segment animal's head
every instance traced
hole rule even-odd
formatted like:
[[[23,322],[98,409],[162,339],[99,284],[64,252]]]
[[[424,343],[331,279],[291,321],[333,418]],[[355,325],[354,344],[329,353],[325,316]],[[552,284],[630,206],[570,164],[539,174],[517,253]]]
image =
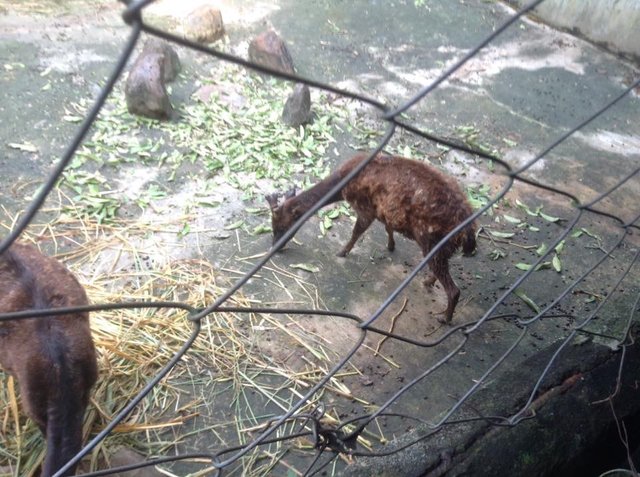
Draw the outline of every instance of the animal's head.
[[[297,209],[291,200],[295,196],[296,190],[292,189],[283,196],[279,193],[275,193],[267,195],[265,197],[270,207],[272,218],[273,245],[284,235],[294,222],[302,215],[298,213]]]

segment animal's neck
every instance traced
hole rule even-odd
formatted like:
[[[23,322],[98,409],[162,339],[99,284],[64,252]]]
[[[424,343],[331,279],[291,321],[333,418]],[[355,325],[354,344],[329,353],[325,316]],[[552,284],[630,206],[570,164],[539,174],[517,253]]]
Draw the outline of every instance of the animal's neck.
[[[296,220],[312,207],[342,179],[341,175],[336,171],[326,178],[305,191],[290,199],[291,210],[295,210]],[[343,199],[341,190],[333,195],[325,205],[341,201]]]

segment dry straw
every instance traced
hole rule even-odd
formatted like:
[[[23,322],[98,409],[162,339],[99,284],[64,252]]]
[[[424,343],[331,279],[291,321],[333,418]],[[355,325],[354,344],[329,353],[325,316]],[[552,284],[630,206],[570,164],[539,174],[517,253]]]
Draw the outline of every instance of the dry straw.
[[[85,471],[104,467],[114,448],[124,445],[150,457],[197,450],[197,443],[205,442],[207,453],[248,442],[270,416],[287,411],[339,358],[322,336],[307,330],[299,323],[300,318],[285,315],[245,313],[213,313],[203,320],[202,329],[192,348],[171,372],[83,463]],[[177,217],[174,224],[153,225],[135,221],[121,221],[103,224],[61,213],[57,209],[48,211],[56,216],[45,224],[32,224],[21,239],[35,243],[46,253],[54,254],[76,274],[94,304],[155,301],[182,302],[196,308],[203,307],[221,294],[229,283],[229,271],[217,270],[206,260],[175,258],[175,243],[164,243],[150,251],[147,238],[178,227],[186,217]],[[85,436],[90,436],[101,430],[171,358],[189,338],[193,327],[182,309],[151,309],[142,307],[91,313],[93,335],[99,356],[100,378],[94,389],[85,424]],[[0,475],[34,475],[44,455],[42,438],[35,425],[21,413],[16,383],[5,374],[0,373],[0,401],[8,403],[0,416]],[[267,475],[278,463],[289,469],[290,444],[260,447],[240,461],[238,471],[245,475]],[[273,263],[262,271],[265,285],[287,290],[284,283],[293,281],[309,305],[316,306],[322,301],[315,286]],[[325,392],[367,403],[353,395],[340,379],[359,372],[354,368],[333,377],[325,388],[301,412],[309,411]],[[277,358],[265,351],[264,336],[268,336],[271,346],[298,350],[296,359]],[[261,304],[237,294],[225,305],[239,307]],[[305,428],[293,421],[278,431],[279,437]],[[311,439],[303,439],[293,448],[313,450]],[[0,225],[8,231],[13,220],[5,209],[6,222]],[[193,475],[201,475],[203,464],[193,463]],[[330,409],[325,418],[338,422]],[[171,476],[170,466],[161,471]]]

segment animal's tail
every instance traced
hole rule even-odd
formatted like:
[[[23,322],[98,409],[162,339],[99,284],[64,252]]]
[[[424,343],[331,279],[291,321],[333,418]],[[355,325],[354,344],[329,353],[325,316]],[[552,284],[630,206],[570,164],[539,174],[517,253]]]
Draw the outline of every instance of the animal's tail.
[[[70,384],[73,379],[65,362],[53,371],[57,376],[55,386],[48,386],[52,393],[49,397],[47,409],[47,427],[46,432],[47,450],[42,469],[42,477],[53,475],[77,454],[82,448],[82,433],[83,419],[85,406],[83,402],[83,396],[77,394],[78,389]],[[75,465],[61,475],[70,476],[75,474]]]
[[[476,232],[475,227],[469,226],[463,231],[464,235],[464,241],[462,247],[463,254],[466,256],[472,256],[476,249]]]

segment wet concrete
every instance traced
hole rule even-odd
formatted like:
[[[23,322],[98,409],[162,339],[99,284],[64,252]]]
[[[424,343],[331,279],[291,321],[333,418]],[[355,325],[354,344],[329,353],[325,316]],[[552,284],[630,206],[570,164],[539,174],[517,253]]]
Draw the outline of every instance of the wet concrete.
[[[273,25],[287,41],[300,75],[361,92],[390,104],[399,104],[449,66],[506,19],[510,11],[498,2],[428,2],[421,8],[408,1],[391,4],[383,1],[338,2],[281,0],[276,2],[221,2],[231,50],[244,55],[251,35]],[[620,92],[640,72],[636,67],[579,40],[526,20],[517,23],[440,88],[408,112],[412,123],[443,136],[459,136],[461,126],[478,130],[477,142],[496,150],[514,168],[524,164],[548,144]],[[5,186],[0,187],[0,201],[12,214],[24,208],[33,190],[69,141],[77,126],[62,117],[74,113],[73,102],[92,97],[112,66],[129,30],[118,19],[119,5],[101,2],[99,8],[50,18],[9,11],[0,16],[1,63],[5,66],[0,81],[5,97],[0,105],[0,143],[4,147],[0,163]],[[346,311],[367,319],[421,259],[416,244],[399,238],[396,252],[386,252],[384,229],[376,223],[345,260],[334,257],[350,233],[351,221],[339,220],[325,238],[319,237],[318,218],[311,219],[262,273],[241,290],[249,298],[263,305],[314,307]],[[515,233],[508,243],[482,235],[476,257],[455,257],[450,268],[463,293],[453,324],[474,320],[481,316],[522,272],[515,265],[536,260],[535,249],[543,242],[550,244],[578,212],[567,197],[516,182],[503,201],[479,222],[488,229]],[[586,204],[640,165],[640,98],[633,94],[527,171],[526,177],[569,192]],[[346,368],[355,372],[338,380],[351,394],[328,394],[325,398],[343,420],[370,412],[461,343],[461,333],[434,347],[418,347],[396,340],[386,340],[377,356],[373,352],[381,338],[372,332]],[[208,231],[179,240],[159,234],[145,245],[155,265],[169,258],[198,256],[210,260],[234,280],[270,247],[270,238],[235,230],[230,239],[221,239],[223,227],[242,217],[250,227],[264,223],[266,215],[246,214],[245,207],[266,207],[260,196],[244,202],[238,192],[224,187],[225,205],[213,213],[206,208],[196,212],[191,227]],[[448,363],[396,400],[389,411],[434,422],[455,403],[513,342],[521,328],[513,322],[495,320],[480,328]],[[562,255],[562,273],[549,269],[534,273],[521,288],[540,306],[551,303],[560,291],[595,264],[623,233],[616,221],[586,212],[576,226],[598,236],[568,237]],[[374,324],[385,331],[399,310],[393,333],[428,343],[444,335],[435,313],[445,307],[441,288],[426,291],[416,279]],[[610,294],[612,282],[638,249],[637,232],[554,310],[583,318],[599,304],[584,298]],[[466,186],[489,184],[493,197],[508,182],[498,165],[493,171],[485,162],[463,154],[441,151],[417,137],[412,139],[435,163],[457,175]],[[296,319],[295,325],[316,336],[334,353],[322,366],[332,366],[354,346],[362,331],[345,319],[308,316]],[[289,335],[271,327],[254,329],[255,349],[269,359],[301,370],[312,357]],[[576,319],[540,320],[492,378],[565,336]],[[232,421],[233,390],[204,385],[192,391],[206,403],[191,426],[195,429]],[[615,297],[600,313],[594,331],[621,334],[633,298],[638,292],[637,266]],[[638,215],[640,181],[634,178],[596,207],[630,221]],[[174,102],[190,101],[194,76],[208,70],[217,63],[179,48],[184,70],[172,93]],[[176,208],[202,184],[192,180],[192,170],[180,170],[163,205]],[[234,433],[201,434],[178,449],[186,452],[236,444]],[[386,440],[417,427],[411,419],[389,417],[379,421]],[[175,26],[171,1],[154,6],[150,20]],[[339,163],[356,140],[345,132],[330,153],[331,163]],[[519,298],[511,296],[496,311],[526,316],[532,312]],[[529,215],[516,205],[518,201],[565,220],[560,225]],[[256,393],[251,404],[266,415],[280,414],[282,409]],[[38,150],[34,154],[5,146],[9,143],[30,143]],[[381,127],[372,113],[354,105],[355,114],[367,116],[372,127]],[[289,268],[298,262],[318,266],[317,274]],[[130,181],[133,166],[123,165],[115,177]],[[309,463],[309,454],[291,458],[299,470]],[[528,228],[505,222],[504,214],[516,217]],[[265,384],[280,385],[279,377],[265,377]],[[492,251],[500,250],[507,256],[493,262]],[[187,12],[191,3],[182,1],[178,7]],[[285,467],[275,467],[277,476],[286,473]],[[161,170],[152,180],[167,178]],[[283,318],[282,326],[295,326]],[[158,221],[171,218],[159,213]],[[276,270],[290,271],[288,278]]]

